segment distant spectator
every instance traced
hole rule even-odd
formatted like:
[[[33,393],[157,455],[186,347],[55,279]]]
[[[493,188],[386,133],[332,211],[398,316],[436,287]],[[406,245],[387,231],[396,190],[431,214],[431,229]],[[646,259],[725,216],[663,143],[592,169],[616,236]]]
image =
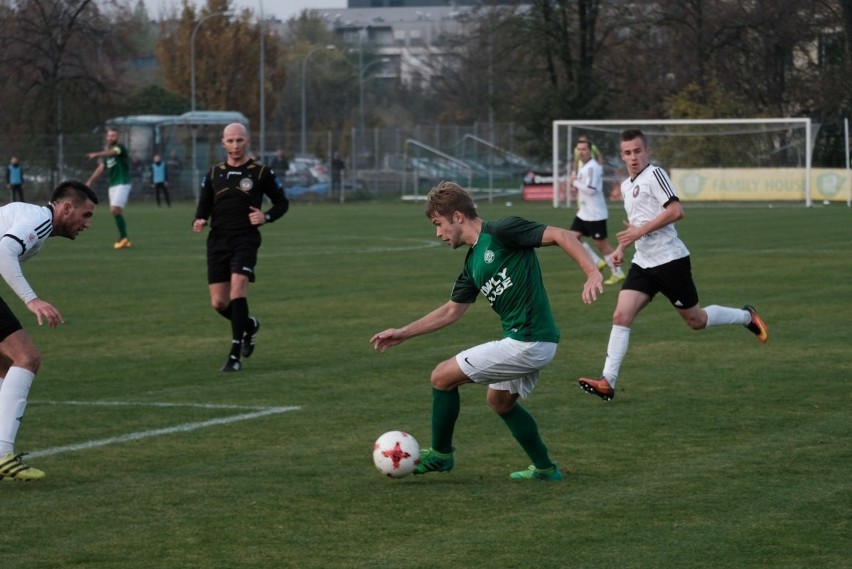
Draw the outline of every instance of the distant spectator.
[[[168,207],[170,207],[170,198],[168,190],[168,171],[167,166],[162,160],[162,158],[159,154],[154,156],[151,166],[152,184],[155,189],[156,202],[159,208],[161,204],[161,192]]]
[[[10,202],[23,202],[23,171],[16,156],[12,156],[6,170],[6,178],[7,186],[10,190]]]
[[[270,167],[282,183],[283,184],[285,180],[286,174],[289,169],[289,162],[285,154],[283,149],[279,148],[275,151],[275,156],[270,164]]]
[[[332,194],[341,190],[342,174],[346,167],[345,162],[340,157],[338,152],[334,152],[331,161],[331,190]]]

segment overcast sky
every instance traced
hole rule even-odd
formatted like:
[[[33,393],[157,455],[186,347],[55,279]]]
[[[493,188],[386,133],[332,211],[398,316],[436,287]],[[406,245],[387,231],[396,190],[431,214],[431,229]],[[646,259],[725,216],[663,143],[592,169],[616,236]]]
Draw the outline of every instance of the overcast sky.
[[[235,0],[234,5],[239,8],[248,7],[258,14],[262,3],[264,16],[274,16],[283,21],[298,15],[304,9],[314,9],[320,11],[324,9],[339,9],[347,7],[347,0]],[[146,0],[146,4],[153,17],[157,18],[163,5],[178,5],[168,0]],[[207,3],[203,0],[195,0],[194,4],[201,7]]]

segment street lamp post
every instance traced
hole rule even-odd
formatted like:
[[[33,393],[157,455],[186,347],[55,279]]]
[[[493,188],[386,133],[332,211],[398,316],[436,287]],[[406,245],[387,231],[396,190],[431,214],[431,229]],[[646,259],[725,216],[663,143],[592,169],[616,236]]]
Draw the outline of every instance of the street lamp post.
[[[358,154],[361,145],[366,146],[365,132],[364,91],[364,81],[367,70],[371,67],[378,64],[386,64],[390,62],[390,58],[382,58],[372,61],[366,65],[362,65],[362,60],[359,53],[359,127],[360,132],[353,142],[356,147],[355,152],[353,168],[357,173],[359,157]],[[360,143],[357,141],[360,137]]]
[[[265,21],[262,0],[259,0],[260,14],[260,36],[259,87],[259,116],[260,156],[260,160],[265,160],[265,88]]]
[[[306,155],[306,91],[307,69],[307,64],[308,60],[312,54],[320,50],[325,49],[330,51],[336,49],[334,45],[327,45],[323,46],[317,46],[310,50],[303,59],[302,63],[301,84],[301,154]]]
[[[227,11],[210,14],[199,20],[195,26],[191,35],[191,44],[190,48],[191,64],[191,110],[194,114],[196,110],[196,93],[195,40],[197,32],[201,25],[206,21],[214,17],[222,16],[223,17],[230,17],[233,12]],[[198,175],[197,160],[197,150],[195,130],[194,125],[191,125],[192,131],[192,149],[193,171],[193,189],[197,192]]]
[[[364,134],[365,127],[364,114],[364,81],[367,70],[371,67],[378,64],[386,64],[390,62],[390,58],[382,58],[373,61],[362,67],[359,73],[359,123],[362,133],[362,137]]]

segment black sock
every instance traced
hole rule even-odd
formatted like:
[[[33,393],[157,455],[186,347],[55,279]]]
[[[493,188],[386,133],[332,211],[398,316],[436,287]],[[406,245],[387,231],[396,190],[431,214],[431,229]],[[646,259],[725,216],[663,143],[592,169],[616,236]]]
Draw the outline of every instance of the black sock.
[[[232,300],[230,305],[231,311],[232,342],[236,345],[237,352],[239,352],[239,347],[241,344],[245,333],[249,327],[248,304],[246,298],[237,298]]]

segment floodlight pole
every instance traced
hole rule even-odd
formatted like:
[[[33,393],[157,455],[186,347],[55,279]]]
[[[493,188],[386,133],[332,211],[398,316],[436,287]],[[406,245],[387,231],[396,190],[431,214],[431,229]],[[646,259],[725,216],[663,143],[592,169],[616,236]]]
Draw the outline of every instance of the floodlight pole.
[[[303,59],[302,63],[301,84],[301,143],[300,150],[302,155],[306,155],[306,91],[307,69],[307,62],[311,55],[320,50],[325,49],[330,51],[337,48],[333,45],[329,44],[324,46],[317,46],[310,50]]]
[[[191,58],[191,110],[194,114],[196,110],[196,68],[195,63],[196,59],[195,40],[197,32],[201,25],[206,21],[216,16],[230,17],[233,13],[229,11],[223,11],[208,15],[198,21],[193,30],[191,36],[190,56]],[[192,132],[192,149],[193,171],[193,183],[194,191],[197,191],[198,176],[197,159],[197,149],[195,128],[194,125],[190,125]]]
[[[260,144],[259,148],[260,154],[260,159],[263,160],[265,153],[265,21],[262,0],[259,0],[260,12],[260,45],[259,92],[259,128]]]

